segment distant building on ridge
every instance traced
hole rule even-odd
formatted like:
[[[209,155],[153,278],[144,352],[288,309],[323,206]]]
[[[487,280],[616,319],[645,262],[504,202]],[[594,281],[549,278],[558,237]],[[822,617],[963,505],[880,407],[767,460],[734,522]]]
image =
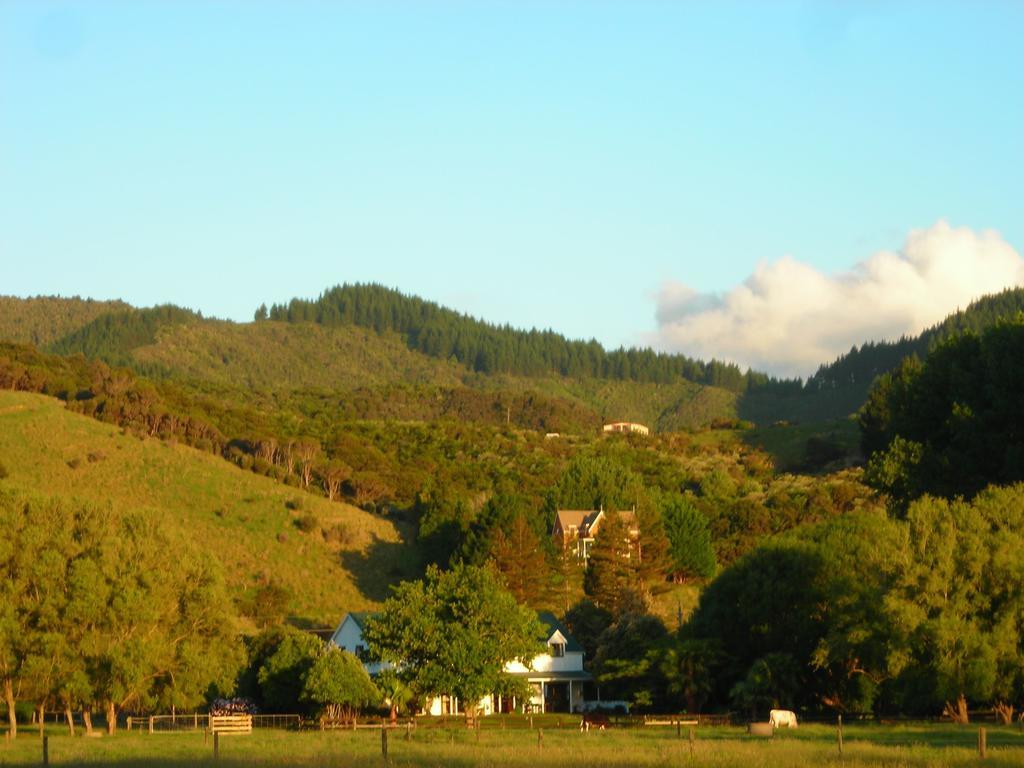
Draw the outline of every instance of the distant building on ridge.
[[[648,427],[642,424],[630,422],[614,422],[603,425],[603,433],[610,433],[638,434],[646,436],[651,432]]]

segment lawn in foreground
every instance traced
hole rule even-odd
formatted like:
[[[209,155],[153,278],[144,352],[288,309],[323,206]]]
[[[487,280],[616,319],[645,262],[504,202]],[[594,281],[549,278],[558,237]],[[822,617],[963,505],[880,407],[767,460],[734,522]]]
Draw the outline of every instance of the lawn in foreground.
[[[541,768],[563,768],[574,765],[599,766],[654,766],[679,765],[736,767],[830,765],[849,767],[886,766],[930,767],[979,765],[975,728],[938,725],[902,726],[848,726],[844,732],[844,756],[839,758],[833,727],[811,725],[764,740],[746,736],[740,727],[699,728],[692,752],[684,730],[680,740],[670,728],[582,733],[571,729],[543,731],[543,746],[539,746],[536,730],[484,730],[478,735],[467,730],[420,729],[407,741],[402,730],[389,733],[389,764],[396,766],[499,766]],[[380,730],[313,732],[257,731],[247,736],[220,737],[220,761],[213,762],[212,741],[200,733],[120,734],[114,737],[86,738],[50,730],[50,765],[139,766],[154,768],[203,764],[226,766],[378,766],[382,765]],[[1024,766],[1024,735],[1014,728],[988,727],[988,766]],[[13,744],[0,741],[0,765],[39,765],[42,753],[41,739],[34,732],[21,734]]]

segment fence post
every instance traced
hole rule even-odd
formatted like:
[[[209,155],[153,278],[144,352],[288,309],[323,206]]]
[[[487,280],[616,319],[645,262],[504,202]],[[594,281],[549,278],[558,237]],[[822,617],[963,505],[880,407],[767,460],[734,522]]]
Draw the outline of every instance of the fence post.
[[[532,731],[533,728],[533,718],[532,713],[529,717],[529,726]]]
[[[48,745],[49,739],[48,735],[44,735],[42,742],[43,742],[42,757],[43,766],[49,766],[49,752]]]
[[[695,731],[693,726],[689,726],[689,741],[690,755],[692,759],[694,753],[695,739]]]
[[[388,730],[387,726],[382,724],[381,731],[381,742],[382,756],[386,761],[388,757]]]
[[[986,758],[987,745],[986,730],[984,727],[980,727],[978,733],[978,745],[979,755],[982,759]]]
[[[193,722],[193,726],[194,730],[198,730],[198,713],[194,712]]]
[[[213,753],[215,761],[219,759],[219,735],[220,735],[218,731],[214,731],[213,736]]]
[[[126,721],[126,726],[129,733],[132,729],[132,724],[133,720],[132,716],[127,716]]]
[[[681,719],[677,719],[676,722],[676,734],[677,738],[681,738]]]
[[[154,718],[152,715],[148,717],[148,733],[153,735],[154,731]]]
[[[543,729],[538,727],[538,749],[543,749]]]

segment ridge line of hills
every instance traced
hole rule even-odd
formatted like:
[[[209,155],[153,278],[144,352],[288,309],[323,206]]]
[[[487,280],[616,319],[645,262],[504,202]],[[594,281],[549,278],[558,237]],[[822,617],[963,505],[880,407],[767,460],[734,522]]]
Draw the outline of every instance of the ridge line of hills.
[[[563,424],[546,424],[544,429],[593,429],[597,421],[625,419],[644,422],[659,430],[689,428],[741,419],[764,425],[779,421],[820,422],[847,417],[863,404],[874,378],[893,369],[908,355],[922,356],[951,334],[979,330],[1024,310],[1024,289],[1011,289],[979,299],[919,335],[888,342],[867,341],[821,367],[807,381],[779,379],[713,360],[709,363],[645,349],[606,350],[595,341],[574,341],[551,331],[525,331],[487,323],[428,301],[373,284],[336,286],[314,300],[294,299],[286,305],[260,306],[251,324],[204,318],[201,313],[170,305],[138,309],[124,303],[47,297],[28,299],[0,298],[0,339],[33,345],[59,355],[82,354],[157,379],[185,379],[211,386],[240,386],[261,390],[295,389],[353,391],[405,385],[421,388],[526,394],[566,405],[578,413]],[[508,409],[496,403],[494,413]]]

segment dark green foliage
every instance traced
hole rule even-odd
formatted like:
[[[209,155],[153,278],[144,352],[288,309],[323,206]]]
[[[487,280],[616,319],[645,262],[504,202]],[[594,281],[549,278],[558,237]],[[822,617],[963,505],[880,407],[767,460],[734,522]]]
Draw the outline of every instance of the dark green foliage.
[[[159,329],[166,326],[193,322],[202,317],[197,313],[171,305],[165,305],[141,310],[120,311],[104,315],[49,346],[49,350],[61,355],[82,354],[89,358],[103,360],[111,365],[129,365],[133,363],[130,353],[136,348],[154,343]]]
[[[287,629],[277,635],[276,645],[260,667],[257,676],[262,701],[266,711],[278,713],[292,713],[306,710],[303,687],[305,677],[323,651],[323,643],[316,636],[293,629]]]
[[[905,364],[893,376],[882,378],[861,415],[864,446],[874,449],[865,478],[871,485],[888,493],[897,510],[904,510],[911,499],[925,492],[947,498],[971,497],[990,483],[1007,484],[1024,480],[1024,405],[1020,394],[1024,389],[1024,315],[1013,322],[999,323],[977,335],[969,334],[953,337],[936,347],[922,364]]]
[[[1018,699],[1024,692],[1024,668],[1022,664],[1024,613],[1018,596],[1024,592],[1020,559],[1024,487],[985,490],[972,504],[924,498],[912,503],[903,521],[876,514],[847,515],[764,544],[725,570],[702,594],[699,607],[683,630],[683,639],[708,643],[713,699],[720,704],[732,703],[756,714],[777,705],[933,714],[962,700],[974,706]]]
[[[677,580],[683,580],[695,578],[708,578],[715,574],[716,562],[710,531],[706,518],[687,497],[672,495],[663,506],[661,514],[670,546],[673,573]]]
[[[375,284],[341,285],[326,291],[315,301],[294,299],[287,305],[273,305],[269,313],[270,319],[291,322],[315,322],[327,326],[349,324],[370,328],[379,333],[390,331],[401,334],[410,347],[432,357],[456,360],[470,368],[485,374],[504,373],[532,376],[553,374],[572,377],[590,377],[651,382],[669,382],[680,378],[740,392],[747,388],[751,379],[759,381],[766,378],[762,375],[742,373],[737,366],[714,361],[708,363],[646,349],[621,349],[609,352],[595,341],[571,341],[552,331],[520,331],[507,326],[495,326],[424,300]]]
[[[602,688],[602,697],[630,701],[637,710],[651,709],[661,704],[665,700],[666,683],[660,661],[669,643],[668,633],[663,623],[655,616],[628,613],[621,616],[618,621],[601,634],[593,663],[596,678]]]
[[[599,644],[599,639],[603,632],[611,626],[614,620],[614,616],[610,611],[599,607],[592,601],[588,599],[584,599],[572,607],[564,616],[564,622],[575,638],[584,648],[586,655],[587,662],[593,659]]]

